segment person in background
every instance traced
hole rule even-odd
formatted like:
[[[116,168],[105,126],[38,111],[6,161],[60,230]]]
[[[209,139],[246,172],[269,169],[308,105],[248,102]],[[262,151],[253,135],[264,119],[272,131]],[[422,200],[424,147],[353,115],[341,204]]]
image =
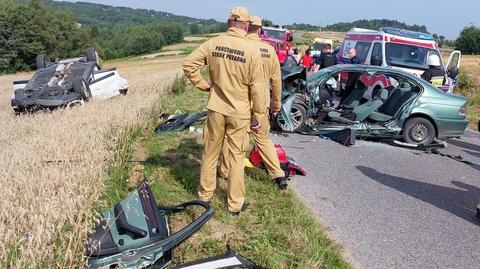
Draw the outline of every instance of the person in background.
[[[440,59],[438,55],[433,54],[428,56],[427,61],[428,66],[429,64],[429,69],[426,70],[421,76],[421,78],[430,83],[436,87],[440,87],[444,85],[446,82],[446,78],[444,70],[441,67]]]
[[[299,65],[303,66],[308,69],[309,71],[312,66],[313,62],[313,59],[310,54],[310,50],[308,49],[307,49],[302,57],[299,62]]]
[[[338,60],[336,55],[332,52],[332,49],[330,44],[326,44],[324,47],[324,48],[323,52],[322,52],[318,62],[319,66],[320,70],[321,69],[334,65],[338,64]]]
[[[357,55],[356,49],[354,48],[350,48],[348,52],[348,56],[350,59],[350,64],[360,64],[360,59]]]
[[[244,159],[248,144],[248,136],[247,131],[249,124],[253,132],[258,132],[261,128],[260,120],[264,116],[266,109],[264,97],[265,88],[269,86],[264,84],[262,59],[260,51],[254,48],[251,43],[246,37],[250,22],[250,17],[248,11],[245,7],[236,7],[230,12],[227,23],[228,27],[227,33],[210,39],[201,45],[188,56],[183,64],[184,73],[193,84],[201,90],[210,92],[207,107],[208,111],[203,139],[204,143],[198,192],[199,199],[206,202],[210,201],[216,188],[217,178],[217,164],[225,137],[228,145],[229,172],[227,190],[227,197],[228,211],[233,215],[238,215],[243,211],[247,210],[249,203],[245,201],[244,168],[245,164]],[[207,82],[201,75],[201,68],[207,64],[211,82]]]
[[[355,84],[359,77],[359,73],[352,73],[354,74],[349,73],[345,88],[344,88],[340,102],[342,104],[345,100],[352,92],[355,86]],[[350,59],[350,64],[360,64],[360,60],[358,56],[355,48],[350,48],[348,51],[348,55]]]

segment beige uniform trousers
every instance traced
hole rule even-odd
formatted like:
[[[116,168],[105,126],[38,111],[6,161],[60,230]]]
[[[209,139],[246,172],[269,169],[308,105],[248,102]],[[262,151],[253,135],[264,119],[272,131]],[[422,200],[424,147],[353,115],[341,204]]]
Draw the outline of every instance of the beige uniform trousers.
[[[270,123],[268,117],[268,110],[267,113],[261,118],[260,122],[262,126],[258,133],[251,132],[254,138],[255,144],[258,148],[264,164],[268,172],[272,179],[280,177],[285,177],[285,172],[281,169],[277,153],[273,144],[269,136],[270,127]],[[227,156],[229,151],[228,144],[224,143],[222,150],[222,157],[220,167],[220,172],[223,177],[228,178],[230,173],[231,169],[230,163]]]
[[[204,148],[202,157],[200,181],[198,193],[200,200],[209,201],[212,197],[216,188],[217,168],[218,159],[224,143],[228,145],[228,150],[226,154],[228,159],[227,165],[231,168],[229,172],[227,192],[228,198],[228,210],[234,212],[240,211],[245,199],[244,170],[245,163],[244,162],[245,153],[248,146],[248,137],[247,130],[250,120],[246,119],[240,119],[226,116],[214,111],[210,110],[208,112],[206,125],[204,131]]]

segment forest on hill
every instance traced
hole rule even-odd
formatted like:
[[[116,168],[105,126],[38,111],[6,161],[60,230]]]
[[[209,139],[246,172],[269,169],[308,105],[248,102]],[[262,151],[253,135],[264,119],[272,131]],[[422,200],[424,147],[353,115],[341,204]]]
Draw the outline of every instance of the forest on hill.
[[[81,2],[77,3],[46,0],[1,0],[0,5],[0,73],[10,73],[34,69],[36,55],[45,54],[51,59],[79,56],[89,47],[96,47],[103,59],[111,59],[143,54],[158,50],[167,45],[183,42],[183,34],[200,34],[225,31],[227,24],[209,20],[204,20],[175,15],[159,11],[118,7]]]

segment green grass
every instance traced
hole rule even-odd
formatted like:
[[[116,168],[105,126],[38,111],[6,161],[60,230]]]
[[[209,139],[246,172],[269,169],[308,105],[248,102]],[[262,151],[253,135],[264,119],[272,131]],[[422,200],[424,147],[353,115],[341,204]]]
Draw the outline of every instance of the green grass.
[[[177,248],[174,253],[174,260],[176,264],[223,253],[227,245],[259,264],[268,268],[348,268],[352,267],[342,258],[340,248],[330,241],[307,209],[291,190],[279,191],[262,170],[249,170],[246,177],[247,199],[252,204],[251,210],[236,217],[229,215],[226,206],[226,182],[220,179],[212,204],[215,210],[215,215],[201,230]],[[142,126],[132,129],[117,149],[118,153],[117,161],[109,169],[109,178],[106,184],[107,190],[102,197],[102,206],[104,210],[123,199],[128,191],[126,181],[133,163],[129,162],[133,155],[132,144],[142,147],[147,156],[143,163],[145,174],[150,181],[157,203],[164,205],[172,205],[196,199],[202,149],[201,131],[169,133],[159,136],[154,135],[155,119]],[[164,112],[172,113],[176,111],[187,112],[203,111],[208,95],[195,89],[182,78],[176,82],[171,92],[160,101],[158,106],[152,113],[152,120]],[[182,213],[170,217],[174,231],[192,221],[199,211]],[[202,128],[201,122],[195,127]]]
[[[181,53],[179,54],[184,55],[188,55],[193,52],[196,48],[192,47],[188,47],[190,48],[185,48],[181,49]]]
[[[458,77],[457,88],[455,89],[455,93],[468,97],[467,113],[467,117],[469,121],[469,127],[475,130],[477,130],[480,119],[480,80],[477,79],[475,74],[471,72],[461,69]]]

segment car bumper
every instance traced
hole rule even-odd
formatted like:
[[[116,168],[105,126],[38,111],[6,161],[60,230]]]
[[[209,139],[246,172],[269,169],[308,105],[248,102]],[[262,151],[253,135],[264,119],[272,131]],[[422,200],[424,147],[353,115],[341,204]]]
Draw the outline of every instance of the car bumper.
[[[464,132],[468,124],[468,120],[467,119],[457,120],[447,119],[449,120],[443,119],[434,119],[436,123],[437,127],[438,134],[438,138],[454,137],[463,135]]]

